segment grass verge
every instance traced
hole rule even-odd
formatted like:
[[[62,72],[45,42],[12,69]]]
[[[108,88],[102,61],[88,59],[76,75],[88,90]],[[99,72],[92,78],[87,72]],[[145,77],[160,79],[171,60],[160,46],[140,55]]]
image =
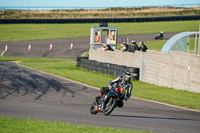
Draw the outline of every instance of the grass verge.
[[[129,8],[125,8],[121,7],[123,8],[115,8],[95,9],[62,9],[56,10],[58,9],[52,10],[45,10],[38,8],[38,10],[27,10],[23,8],[22,8],[18,10],[4,10],[0,11],[2,15],[1,19],[45,19],[43,18],[50,19],[67,19],[72,18],[70,19],[79,18],[77,19],[84,18],[126,18],[145,17],[149,17],[170,16],[174,16],[191,15],[196,15],[200,14],[200,11],[198,7],[189,8],[179,7],[141,7]]]
[[[65,38],[90,36],[90,30],[91,26],[98,26],[97,22],[91,24],[0,24],[0,41],[4,42],[9,41],[33,40],[46,39]],[[132,34],[154,33],[159,33],[160,31],[164,31],[164,33],[168,32],[172,32],[193,31],[197,31],[198,29],[199,24],[199,20],[195,21],[181,21],[159,22],[154,22],[132,23],[109,23],[109,27],[118,27],[119,29],[119,35]]]
[[[37,58],[32,58],[12,57],[0,57],[0,60],[15,60],[22,61],[21,64],[30,67],[50,73],[61,76],[62,77],[74,80],[83,83],[100,88],[100,87],[105,86],[106,86],[108,82],[114,78],[116,78],[114,76],[103,74],[101,73],[88,71],[83,69],[79,68],[76,67],[76,60],[70,59],[59,59]],[[170,104],[189,108],[200,110],[200,94],[198,93],[194,93],[180,90],[176,90],[172,88],[162,87],[138,81],[133,81],[133,86],[132,96],[141,98],[153,100]]]
[[[161,50],[164,45],[167,41],[168,40],[156,40],[152,41],[146,41],[145,43],[148,48],[148,49],[153,50]],[[194,50],[195,38],[190,38],[190,44],[189,48],[190,52],[193,52]],[[198,38],[197,40],[197,44],[196,51],[198,51]]]
[[[88,57],[89,55],[89,51],[87,51],[83,53],[82,56],[83,57]]]
[[[30,132],[41,133],[76,133],[99,133],[150,133],[150,131],[133,131],[121,129],[108,128],[98,127],[89,126],[81,125],[77,125],[66,123],[58,122],[54,122],[35,120],[18,119],[10,118],[0,117],[0,126],[1,124],[0,132],[3,133],[26,133]]]

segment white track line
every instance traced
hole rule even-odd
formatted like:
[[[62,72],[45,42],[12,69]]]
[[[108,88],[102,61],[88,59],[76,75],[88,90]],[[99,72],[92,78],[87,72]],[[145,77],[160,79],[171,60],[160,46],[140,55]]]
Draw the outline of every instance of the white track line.
[[[79,84],[85,86],[98,90],[100,89],[89,85],[87,85],[83,83],[78,82],[70,79],[64,78],[60,76],[49,73],[39,70],[25,66],[24,66],[20,64],[16,63],[18,65],[22,67],[27,68],[32,70],[41,72],[42,73],[53,76],[66,80]],[[139,98],[133,97],[130,98],[141,100],[150,102],[159,104],[172,107],[186,110],[190,111],[199,112],[200,112],[199,110],[184,108],[186,107],[175,106],[177,105],[172,105],[165,103],[155,101],[146,99]]]

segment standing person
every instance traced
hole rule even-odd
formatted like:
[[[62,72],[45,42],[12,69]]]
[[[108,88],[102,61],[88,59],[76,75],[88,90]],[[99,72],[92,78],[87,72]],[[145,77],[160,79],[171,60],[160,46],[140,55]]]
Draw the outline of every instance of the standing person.
[[[99,36],[97,32],[95,32],[95,42],[99,43]]]
[[[133,53],[137,50],[139,50],[139,48],[135,40],[133,41],[132,41],[129,47],[129,52],[133,52]]]
[[[112,47],[110,45],[104,44],[103,45],[103,50],[105,51],[109,50],[110,51],[114,51]]]
[[[127,51],[128,51],[129,48],[128,43],[127,45],[124,41],[121,45],[122,48],[121,49],[122,52]]]
[[[142,40],[139,44],[139,51],[146,52],[147,48],[148,49]]]

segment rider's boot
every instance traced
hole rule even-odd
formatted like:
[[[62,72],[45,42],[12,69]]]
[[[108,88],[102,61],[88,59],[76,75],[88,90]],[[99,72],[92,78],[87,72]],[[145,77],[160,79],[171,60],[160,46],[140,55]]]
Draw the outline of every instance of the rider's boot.
[[[103,110],[101,102],[99,99],[101,99],[103,97],[103,93],[102,92],[97,96],[96,97],[96,101],[98,105],[99,103],[100,109],[98,109],[98,111],[102,111]]]
[[[96,102],[101,98],[103,94],[101,93],[97,96],[96,97]]]

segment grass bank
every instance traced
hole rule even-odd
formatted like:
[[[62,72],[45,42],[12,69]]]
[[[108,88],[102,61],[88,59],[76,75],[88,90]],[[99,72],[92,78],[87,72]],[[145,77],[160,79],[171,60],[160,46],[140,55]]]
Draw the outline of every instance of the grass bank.
[[[36,120],[18,119],[0,117],[0,126],[1,124],[0,132],[3,133],[30,133],[28,132],[35,133],[95,133],[93,132],[98,133],[150,133],[150,131],[133,131],[121,129],[108,128],[98,127],[88,126],[80,125],[76,125],[67,123],[57,122],[44,121]]]
[[[164,7],[160,6],[162,7],[143,7],[123,8],[124,7],[118,8],[120,7],[115,8],[95,9],[58,9],[52,10],[52,7],[49,11],[48,7],[46,10],[38,8],[38,10],[27,10],[27,8],[23,9],[23,8],[16,10],[4,10],[0,11],[1,17],[3,19],[54,19],[60,19],[73,18],[71,19],[78,18],[124,18],[145,17],[150,17],[169,16],[173,16],[192,15],[199,14],[200,12],[200,11],[199,7],[187,8],[181,7]]]
[[[63,38],[80,37],[90,36],[90,30],[91,26],[98,26],[98,24],[97,23],[87,24],[89,23],[85,24],[0,24],[0,40],[1,42],[14,41],[31,40],[48,39]],[[109,23],[109,27],[118,27],[119,29],[119,35],[133,34],[154,33],[159,33],[160,31],[164,31],[164,33],[168,32],[172,32],[193,31],[197,31],[198,29],[199,24],[200,20],[196,21],[181,21],[159,22],[155,22],[133,23]]]
[[[61,76],[62,77],[67,78],[83,83],[100,88],[100,87],[108,85],[106,84],[115,77],[113,76],[100,73],[88,71],[83,69],[79,68],[76,67],[76,60],[68,59],[59,59],[37,58],[32,58],[12,57],[0,57],[0,60],[15,60],[22,61],[21,64],[30,67],[50,73]],[[153,100],[170,104],[189,108],[200,110],[200,94],[198,93],[194,93],[180,90],[176,90],[172,88],[170,88],[162,87],[138,81],[133,81],[133,85],[134,85],[132,93],[132,96],[141,98]]]

